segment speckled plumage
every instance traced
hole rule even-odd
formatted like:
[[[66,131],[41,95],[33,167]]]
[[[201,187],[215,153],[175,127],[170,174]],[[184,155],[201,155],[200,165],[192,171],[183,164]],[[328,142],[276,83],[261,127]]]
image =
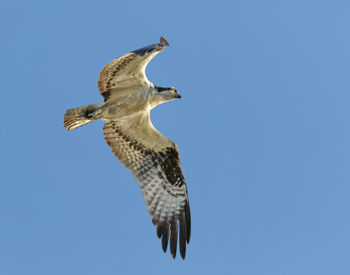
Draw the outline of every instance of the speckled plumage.
[[[142,193],[153,223],[156,227],[158,237],[162,239],[162,247],[165,253],[169,241],[172,258],[176,257],[178,230],[179,234],[180,255],[185,259],[186,245],[190,242],[191,223],[190,210],[187,192],[187,188],[181,167],[179,153],[176,144],[158,132],[151,123],[150,116],[150,110],[157,105],[180,96],[174,88],[158,87],[149,82],[145,74],[145,68],[150,60],[168,45],[165,39],[161,38],[160,43],[147,46],[129,53],[114,60],[105,66],[99,75],[98,86],[101,94],[104,98],[104,102],[68,110],[65,115],[64,124],[67,130],[71,130],[93,121],[101,119],[106,121],[104,128],[104,136],[114,155],[128,168],[139,183]]]

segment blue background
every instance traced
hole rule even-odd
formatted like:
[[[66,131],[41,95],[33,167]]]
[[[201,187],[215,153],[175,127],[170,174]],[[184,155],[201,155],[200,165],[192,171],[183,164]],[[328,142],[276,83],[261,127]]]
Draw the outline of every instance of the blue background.
[[[164,1],[2,1],[0,9],[1,95],[0,274],[51,274],[260,274],[350,274],[349,200],[350,186],[350,108],[349,78],[350,68],[350,1]],[[175,86],[184,98],[160,106],[152,111],[153,124],[164,134],[178,144],[189,191],[192,214],[192,236],[185,261],[163,253],[137,184],[129,172],[117,161],[104,141],[102,131],[103,121],[96,122],[71,132],[64,130],[62,120],[66,109],[101,101],[96,84],[99,71],[111,60],[130,51],[159,41],[162,34],[171,45],[150,63],[147,70],[148,78],[158,86]]]

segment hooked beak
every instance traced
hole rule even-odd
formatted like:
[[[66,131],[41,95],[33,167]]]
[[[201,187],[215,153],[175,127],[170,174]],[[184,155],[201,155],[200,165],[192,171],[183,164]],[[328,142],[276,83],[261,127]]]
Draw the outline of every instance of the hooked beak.
[[[175,88],[173,88],[173,91],[175,98],[181,98],[181,96]]]

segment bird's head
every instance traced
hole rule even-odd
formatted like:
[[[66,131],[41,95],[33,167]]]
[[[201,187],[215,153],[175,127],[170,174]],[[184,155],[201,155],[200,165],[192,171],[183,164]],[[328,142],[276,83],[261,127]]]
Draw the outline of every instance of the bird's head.
[[[155,101],[157,101],[157,103],[156,105],[172,100],[177,98],[181,98],[181,96],[178,92],[174,87],[161,87],[155,86],[155,94],[154,92],[155,97]]]

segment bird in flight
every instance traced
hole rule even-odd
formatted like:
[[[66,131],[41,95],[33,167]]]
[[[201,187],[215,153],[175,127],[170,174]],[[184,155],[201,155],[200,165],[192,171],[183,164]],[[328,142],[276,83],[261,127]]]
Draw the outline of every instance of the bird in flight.
[[[150,118],[150,110],[160,104],[181,97],[177,90],[172,87],[160,87],[155,85],[148,80],[145,73],[145,69],[149,61],[169,45],[162,36],[159,43],[147,46],[124,55],[114,60],[105,66],[99,74],[98,87],[101,94],[104,98],[103,102],[67,110],[64,116],[64,127],[68,130],[72,130],[96,120],[106,120],[103,128],[105,140],[114,154],[125,167],[130,170],[140,186],[148,211],[152,217],[152,221],[156,228],[157,235],[161,240],[163,252],[166,252],[169,241],[171,255],[175,259],[179,234],[180,255],[184,260],[186,252],[186,244],[190,242],[191,224],[190,209],[186,184],[181,167],[179,153],[177,145],[159,132],[153,125]]]

